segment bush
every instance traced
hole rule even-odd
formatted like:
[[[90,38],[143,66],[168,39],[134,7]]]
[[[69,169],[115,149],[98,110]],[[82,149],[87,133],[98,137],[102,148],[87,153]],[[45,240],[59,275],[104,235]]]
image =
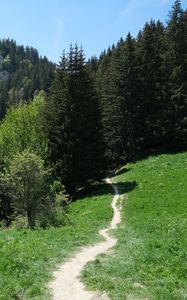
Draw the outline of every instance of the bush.
[[[6,183],[8,183],[9,191],[12,198],[11,208],[12,206],[16,217],[12,224],[16,227],[25,227],[25,224],[27,223],[29,228],[34,228],[35,226],[39,226],[45,228],[49,226],[59,226],[63,225],[67,222],[66,209],[69,200],[64,190],[64,186],[57,180],[53,182],[50,170],[44,167],[44,161],[35,154],[26,149],[25,151],[16,155],[9,165],[4,176]],[[26,216],[28,222],[25,222],[22,218]]]
[[[50,205],[46,205],[41,211],[37,221],[37,226],[44,228],[46,228],[50,226],[59,227],[57,226],[62,226],[68,223],[69,219],[67,215],[67,210],[69,202],[69,197],[65,194],[65,190],[63,185],[58,181],[54,181],[52,185],[50,187],[50,193],[52,201],[47,202],[51,204]]]
[[[11,228],[19,230],[17,229],[20,229],[27,228],[28,226],[28,221],[26,216],[18,215],[18,217],[17,215],[11,223]]]
[[[38,211],[43,201],[46,197],[46,179],[48,172],[44,167],[44,161],[37,156],[33,153],[26,150],[21,153],[22,154],[17,154],[14,158],[10,163],[8,176],[10,181],[10,186],[14,200],[13,204],[18,213],[25,214],[27,215],[28,225],[31,229],[35,226],[35,222]]]

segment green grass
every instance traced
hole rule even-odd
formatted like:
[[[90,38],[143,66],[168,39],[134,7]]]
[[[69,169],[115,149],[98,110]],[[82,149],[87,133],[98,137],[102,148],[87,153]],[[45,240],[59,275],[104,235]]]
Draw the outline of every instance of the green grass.
[[[96,261],[88,264],[81,277],[90,288],[104,290],[107,292],[111,299],[132,300],[140,300],[144,299],[155,300],[182,300],[187,299],[187,187],[187,153],[181,153],[183,154],[154,156],[136,163],[127,165],[114,180],[120,183],[120,189],[124,192],[128,192],[128,200],[123,200],[122,223],[115,232],[119,240],[117,246],[113,249],[112,256],[100,255]]]
[[[128,300],[140,300],[144,299],[155,300],[182,300],[187,299],[187,281],[186,277],[187,271],[187,243],[186,239],[187,233],[187,153],[182,154],[157,156],[132,164],[127,165],[114,180],[118,183],[121,193],[128,193],[128,200],[123,200],[122,222],[115,234],[119,240],[110,257],[104,254],[99,256],[95,263],[89,263],[83,274],[83,279],[90,288],[104,290],[108,293],[111,299]],[[68,215],[73,224],[58,228],[52,228],[45,230],[0,230],[0,300],[25,299],[48,299],[48,292],[45,285],[51,280],[52,271],[58,263],[65,261],[81,246],[98,241],[102,238],[97,234],[99,229],[107,226],[112,217],[112,211],[110,206],[112,190],[105,186],[89,196],[81,199],[71,204]]]
[[[0,231],[0,300],[25,299],[48,299],[48,292],[45,285],[50,281],[52,275],[52,271],[59,262],[62,262],[69,257],[81,246],[101,240],[101,238],[98,234],[99,229],[107,226],[112,217],[112,210],[110,206],[112,197],[110,188],[104,187],[93,193],[92,196],[86,197],[71,204],[68,216],[73,224],[59,228],[52,228],[44,230],[4,230]]]

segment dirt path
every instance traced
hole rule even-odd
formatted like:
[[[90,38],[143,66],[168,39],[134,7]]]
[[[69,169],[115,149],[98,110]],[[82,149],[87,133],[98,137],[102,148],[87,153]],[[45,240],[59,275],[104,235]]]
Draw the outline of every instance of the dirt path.
[[[54,300],[96,300],[101,299],[106,300],[109,298],[105,295],[100,295],[96,292],[91,292],[86,290],[83,284],[79,278],[81,272],[87,262],[95,260],[96,256],[106,251],[111,248],[116,244],[117,240],[108,235],[108,231],[111,229],[115,229],[121,220],[119,207],[117,206],[117,202],[120,196],[117,186],[113,185],[111,179],[106,179],[106,183],[112,184],[115,194],[112,201],[112,207],[114,211],[113,217],[110,225],[108,228],[98,231],[104,238],[105,236],[106,241],[97,244],[93,246],[87,247],[82,248],[74,257],[60,266],[57,271],[53,272],[54,280],[48,285],[51,290],[52,298]]]

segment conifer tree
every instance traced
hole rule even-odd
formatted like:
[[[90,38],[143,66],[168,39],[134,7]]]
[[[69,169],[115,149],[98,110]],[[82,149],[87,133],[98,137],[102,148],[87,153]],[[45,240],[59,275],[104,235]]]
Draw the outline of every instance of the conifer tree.
[[[103,167],[102,162],[102,143],[100,133],[100,116],[97,95],[94,89],[92,81],[87,71],[83,51],[76,46],[74,47],[70,46],[70,50],[68,56],[63,55],[48,97],[47,98],[44,114],[44,126],[51,151],[51,161],[55,163],[57,173],[61,178],[67,190],[71,194],[75,192],[77,188],[85,185],[90,180],[96,179],[100,178]]]
[[[165,116],[165,112],[163,98],[164,100],[163,91],[165,82],[163,65],[164,63],[164,53],[165,49],[164,38],[165,34],[164,27],[159,21],[156,23],[152,19],[150,23],[146,23],[144,28],[140,42],[140,47],[138,55],[141,63],[142,93],[140,97],[141,100],[140,105],[142,128],[140,138],[141,142],[140,146],[143,152],[149,149],[159,147],[162,143],[165,132],[163,129]]]
[[[170,18],[168,22],[167,33],[168,43],[169,47],[168,52],[168,71],[169,75],[168,82],[168,96],[170,100],[170,106],[172,110],[172,114],[171,127],[172,128],[171,135],[175,144],[179,146],[186,143],[187,133],[187,118],[186,120],[187,112],[187,53],[187,37],[185,15],[182,9],[181,5],[181,1],[176,0],[173,6],[170,14]]]
[[[124,151],[124,146],[123,144],[124,140],[123,136],[124,132],[124,111],[123,106],[124,100],[119,91],[120,69],[119,71],[121,61],[119,55],[117,48],[112,50],[109,48],[107,52],[103,57],[97,72],[97,89],[99,94],[99,98],[101,103],[102,113],[102,120],[104,140],[106,146],[105,157],[108,168],[115,168],[120,163],[124,162],[126,158],[126,154]]]
[[[138,99],[140,96],[140,84],[137,60],[136,61],[135,42],[129,32],[124,45],[124,47],[121,64],[122,68],[121,73],[122,73],[120,83],[121,81],[121,93],[124,97],[124,105],[123,103],[124,111],[124,117],[125,121],[124,130],[124,145],[127,157],[128,160],[134,158],[136,151],[138,134],[140,129],[139,125],[139,121],[138,114],[139,114],[138,107]]]

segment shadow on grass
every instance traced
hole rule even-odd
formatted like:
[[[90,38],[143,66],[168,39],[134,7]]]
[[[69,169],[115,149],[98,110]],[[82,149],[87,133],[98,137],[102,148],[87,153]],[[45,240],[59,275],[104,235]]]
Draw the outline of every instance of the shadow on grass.
[[[126,181],[128,182],[118,182],[117,185],[120,195],[121,194],[127,193],[135,189],[138,185],[139,184],[135,181],[131,181],[133,182]]]
[[[104,181],[100,182],[98,182],[94,184],[88,186],[81,190],[77,193],[75,198],[73,199],[74,201],[78,199],[84,199],[85,197],[94,196],[98,196],[110,194],[114,194],[114,191],[111,185],[112,184],[109,184]],[[115,184],[117,185],[120,194],[128,193],[129,192],[136,188],[138,185],[136,181],[131,182],[127,181],[128,182],[119,182]]]
[[[120,168],[122,169],[118,170],[115,172],[115,176],[117,176],[128,172],[132,169],[130,168],[123,167],[125,168]]]

